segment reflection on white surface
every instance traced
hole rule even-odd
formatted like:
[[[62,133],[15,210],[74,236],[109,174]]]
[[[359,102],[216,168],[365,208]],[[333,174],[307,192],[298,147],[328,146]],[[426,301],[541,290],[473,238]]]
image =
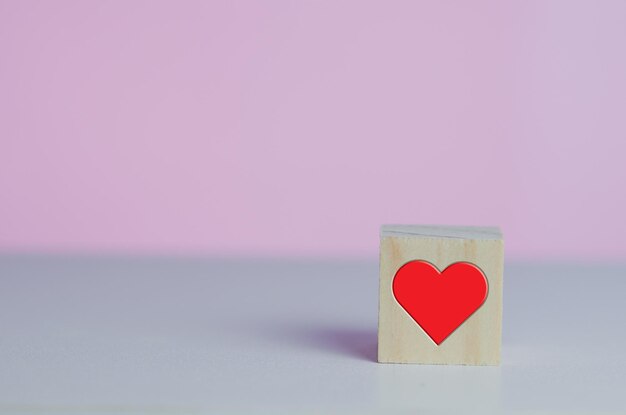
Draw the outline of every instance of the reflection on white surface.
[[[460,410],[460,402],[465,411],[494,411],[501,407],[500,391],[501,367],[449,366],[427,365],[402,365],[395,364],[382,366],[378,373],[379,405],[384,408],[405,409],[419,409],[432,411],[439,410]]]

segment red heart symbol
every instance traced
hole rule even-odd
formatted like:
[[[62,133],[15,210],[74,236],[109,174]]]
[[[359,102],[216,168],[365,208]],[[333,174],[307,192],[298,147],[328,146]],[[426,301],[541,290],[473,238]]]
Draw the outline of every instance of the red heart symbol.
[[[486,299],[488,291],[488,282],[482,271],[476,266],[467,262],[458,262],[449,266],[442,272],[429,262],[418,260],[405,263],[396,273],[393,282],[393,292],[396,300],[437,345],[441,344],[447,337],[465,321],[483,304]]]

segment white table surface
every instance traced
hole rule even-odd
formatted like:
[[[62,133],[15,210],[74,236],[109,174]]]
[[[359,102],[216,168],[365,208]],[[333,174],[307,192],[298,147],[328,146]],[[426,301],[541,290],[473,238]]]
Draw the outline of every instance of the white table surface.
[[[167,258],[92,258],[0,255],[0,413],[90,414],[285,413],[386,413],[407,410],[411,413],[521,413],[539,411],[610,413],[626,412],[626,264],[507,263],[505,268],[503,362],[500,367],[389,365],[376,363],[378,265],[376,261],[238,260]]]

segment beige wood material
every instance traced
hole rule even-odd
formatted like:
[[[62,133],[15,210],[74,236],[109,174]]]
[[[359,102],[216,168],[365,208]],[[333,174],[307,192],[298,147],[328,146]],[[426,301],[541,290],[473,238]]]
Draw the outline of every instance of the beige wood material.
[[[469,365],[498,365],[500,361],[502,314],[503,255],[504,247],[503,238],[499,229],[494,227],[462,227],[399,225],[384,225],[381,229],[380,252],[380,286],[378,342],[378,362],[385,363],[462,364]],[[438,346],[397,302],[392,291],[392,282],[396,272],[402,265],[413,260],[425,260],[435,265],[441,271],[455,262],[464,261],[475,264],[482,270],[488,281],[488,295],[482,306],[445,340]]]

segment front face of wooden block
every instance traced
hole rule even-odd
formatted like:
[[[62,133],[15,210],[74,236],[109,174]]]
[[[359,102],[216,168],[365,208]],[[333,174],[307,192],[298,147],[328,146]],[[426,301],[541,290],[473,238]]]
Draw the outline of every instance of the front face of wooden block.
[[[380,255],[380,281],[378,355],[379,362],[388,363],[459,364],[476,365],[497,365],[500,361],[502,303],[503,241],[499,239],[476,239],[399,236],[385,236],[381,238]],[[484,274],[488,283],[488,291],[486,299],[479,308],[440,344],[436,344],[398,302],[393,293],[393,280],[398,270],[404,265],[413,260],[427,261],[442,271],[452,264],[460,262],[466,262],[476,265]]]

